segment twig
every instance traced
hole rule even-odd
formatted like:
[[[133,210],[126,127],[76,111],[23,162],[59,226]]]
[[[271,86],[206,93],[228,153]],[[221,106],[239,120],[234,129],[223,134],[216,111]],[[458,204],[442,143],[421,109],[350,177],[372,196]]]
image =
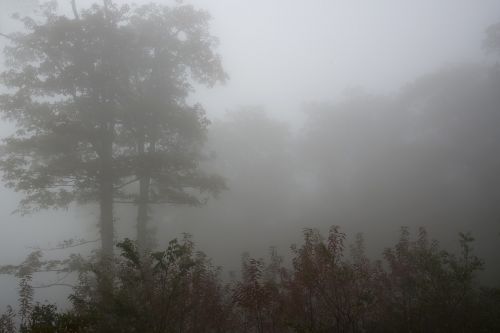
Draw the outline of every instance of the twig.
[[[120,189],[126,186],[135,182],[139,181],[139,178],[135,178],[131,180],[121,184],[120,185],[115,187],[115,189]]]
[[[6,34],[2,33],[0,33],[0,36],[6,38],[10,40],[14,40],[15,39]]]
[[[99,239],[91,240],[88,241],[82,240],[77,243],[73,244],[72,243],[64,244],[60,244],[60,245],[53,248],[49,248],[31,247],[27,247],[30,249],[43,251],[47,251],[60,250],[70,248],[72,248],[84,245],[91,243],[95,243],[99,241],[100,241],[100,237]]]
[[[135,201],[126,201],[114,200],[113,203],[120,204],[137,204],[137,202]]]
[[[36,286],[32,286],[32,288],[37,289],[43,288],[47,288],[57,286],[66,286],[64,287],[74,288],[75,286],[70,284],[64,283],[51,283],[53,284],[48,284]]]

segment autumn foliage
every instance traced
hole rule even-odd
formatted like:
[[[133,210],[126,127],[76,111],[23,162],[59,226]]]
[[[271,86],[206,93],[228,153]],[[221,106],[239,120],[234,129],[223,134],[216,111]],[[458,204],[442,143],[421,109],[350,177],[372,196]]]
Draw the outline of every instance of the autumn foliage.
[[[214,266],[204,254],[196,250],[190,238],[171,241],[166,250],[143,254],[132,241],[126,240],[118,244],[121,254],[112,264],[89,260],[79,267],[79,282],[71,296],[72,308],[60,313],[54,304],[33,304],[33,294],[30,285],[33,261],[40,267],[40,260],[27,260],[17,271],[20,278],[20,313],[9,308],[0,319],[0,332],[14,332],[20,319],[19,332],[287,332],[489,332],[500,331],[500,289],[479,286],[477,274],[483,267],[483,262],[472,253],[473,238],[468,234],[459,234],[460,253],[450,253],[440,248],[438,242],[430,239],[422,227],[414,239],[407,228],[402,228],[399,242],[384,251],[382,261],[373,261],[366,255],[363,236],[357,235],[353,244],[346,246],[346,235],[337,227],[332,227],[325,238],[315,229],[305,229],[302,245],[291,246],[291,255],[286,262],[273,247],[267,260],[252,258],[248,255],[243,256],[241,274],[227,281],[222,277],[221,268]],[[109,290],[102,290],[102,280],[110,277]]]

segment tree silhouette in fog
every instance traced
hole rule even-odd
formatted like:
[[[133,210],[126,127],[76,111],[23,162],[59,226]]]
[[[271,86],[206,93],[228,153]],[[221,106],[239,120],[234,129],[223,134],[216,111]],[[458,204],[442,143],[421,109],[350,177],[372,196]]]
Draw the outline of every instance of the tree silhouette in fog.
[[[226,79],[219,57],[214,51],[216,40],[208,32],[209,14],[180,3],[172,7],[156,5],[139,6],[118,6],[107,0],[102,6],[95,4],[79,13],[73,1],[73,18],[58,14],[55,1],[43,6],[43,19],[39,21],[30,17],[21,18],[26,30],[9,35],[9,44],[5,49],[7,69],[0,75],[7,89],[0,99],[0,106],[6,119],[15,122],[17,131],[5,141],[1,165],[7,185],[25,194],[20,206],[21,213],[53,207],[66,207],[72,202],[98,202],[100,209],[100,228],[103,254],[111,255],[113,250],[113,206],[116,201],[139,204],[138,237],[144,244],[147,217],[147,206],[151,203],[200,203],[197,191],[216,192],[225,185],[220,177],[201,173],[197,166],[208,122],[200,105],[190,105],[186,100],[194,81],[209,86]]]
[[[310,105],[302,149],[302,161],[307,161],[306,169],[317,178],[317,199],[315,203],[317,210],[327,217],[335,216],[343,221],[398,224],[403,223],[414,224],[432,220],[434,224],[447,223],[452,220],[458,223],[490,223],[492,217],[498,216],[499,180],[497,175],[500,159],[494,152],[500,141],[497,128],[500,121],[498,91],[499,83],[497,71],[489,66],[469,64],[447,67],[421,77],[404,87],[397,95],[389,97],[362,94],[346,98],[340,103]]]

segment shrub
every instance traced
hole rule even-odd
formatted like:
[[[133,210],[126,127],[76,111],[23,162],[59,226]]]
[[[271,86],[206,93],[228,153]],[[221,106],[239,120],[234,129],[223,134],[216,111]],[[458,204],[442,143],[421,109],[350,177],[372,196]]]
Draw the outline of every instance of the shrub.
[[[155,252],[140,252],[134,242],[127,239],[117,245],[122,254],[111,263],[93,258],[85,262],[79,257],[57,263],[78,268],[79,282],[71,296],[72,308],[64,312],[57,311],[56,305],[33,303],[32,275],[39,268],[55,267],[56,262],[43,262],[40,251],[34,253],[20,266],[5,266],[0,271],[15,273],[20,278],[19,291],[19,310],[16,314],[10,307],[0,318],[0,333],[41,333],[150,332],[154,333],[183,332],[246,332],[250,333],[313,332],[487,332],[500,331],[500,289],[481,287],[476,276],[484,264],[472,253],[473,238],[468,234],[459,234],[460,253],[454,254],[441,249],[437,241],[430,240],[424,228],[419,229],[416,239],[411,239],[409,229],[402,228],[399,242],[384,251],[384,262],[372,261],[366,256],[363,237],[359,234],[350,249],[350,255],[346,255],[345,236],[338,227],[332,227],[325,239],[316,229],[305,229],[303,244],[292,247],[291,265],[286,266],[273,248],[268,261],[243,256],[241,278],[229,283],[222,282],[219,268],[214,266],[204,254],[196,251],[190,237],[171,241],[166,250]]]

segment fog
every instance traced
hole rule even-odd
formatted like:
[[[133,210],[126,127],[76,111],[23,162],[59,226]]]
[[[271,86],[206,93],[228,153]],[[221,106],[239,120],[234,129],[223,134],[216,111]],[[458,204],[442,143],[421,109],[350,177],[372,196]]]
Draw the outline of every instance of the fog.
[[[228,79],[213,86],[194,81],[187,101],[203,105],[209,121],[200,168],[224,177],[226,188],[199,205],[161,204],[150,208],[149,233],[159,248],[185,233],[192,234],[197,247],[228,271],[239,269],[242,252],[248,252],[257,257],[266,256],[270,246],[276,246],[280,254],[287,255],[290,244],[300,241],[303,228],[317,228],[325,232],[331,225],[339,225],[351,238],[358,232],[364,233],[370,257],[379,258],[385,247],[398,238],[400,226],[424,227],[447,248],[457,249],[457,233],[470,231],[475,238],[474,249],[487,265],[481,279],[491,286],[500,281],[498,254],[500,250],[500,156],[497,151],[500,144],[500,73],[498,67],[500,40],[497,35],[496,51],[488,51],[484,46],[487,28],[500,21],[500,2],[495,0],[347,1],[313,1],[277,0],[271,1],[194,0],[185,2],[210,12],[209,32],[220,41],[216,49]],[[0,265],[20,263],[33,247],[50,248],[69,238],[92,240],[99,238],[99,208],[96,202],[71,202],[66,208],[42,210],[25,215],[12,213],[25,195],[3,185],[0,194]],[[0,0],[0,32],[7,34],[23,28],[8,14],[18,11],[25,15],[39,15],[36,0]],[[115,204],[114,241],[136,237],[136,205]],[[0,275],[0,309],[16,302],[17,281],[10,276]],[[58,287],[36,290],[36,298],[61,301],[70,291]],[[92,243],[82,248],[50,253],[54,257],[81,250],[85,253],[100,243]],[[0,127],[4,138],[14,133],[15,124],[6,120]],[[60,11],[72,18],[71,1],[60,1]],[[86,9],[93,1],[76,0],[78,10]],[[129,3],[123,0],[114,0],[115,5]],[[2,48],[9,40],[2,38]],[[176,3],[156,0],[163,4]]]

